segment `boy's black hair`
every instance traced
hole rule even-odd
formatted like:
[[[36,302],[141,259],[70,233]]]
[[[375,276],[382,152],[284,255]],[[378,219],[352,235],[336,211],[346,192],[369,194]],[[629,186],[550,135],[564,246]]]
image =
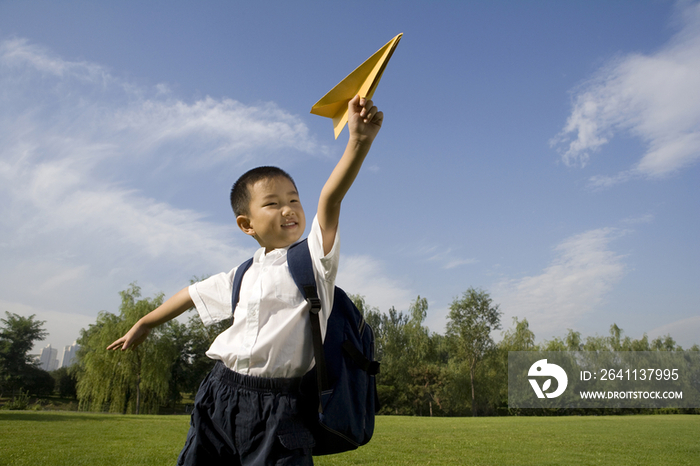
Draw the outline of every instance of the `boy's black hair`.
[[[242,175],[234,184],[231,191],[230,198],[232,208],[236,217],[240,215],[249,215],[249,204],[251,199],[250,188],[257,182],[261,180],[270,179],[278,177],[283,177],[291,181],[296,190],[296,185],[292,177],[286,172],[278,167],[268,166],[262,166],[250,170]]]

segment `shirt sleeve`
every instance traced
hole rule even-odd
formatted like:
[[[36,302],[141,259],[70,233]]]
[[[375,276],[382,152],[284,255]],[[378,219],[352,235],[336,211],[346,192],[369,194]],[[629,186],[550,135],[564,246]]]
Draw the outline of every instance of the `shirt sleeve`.
[[[339,265],[340,245],[339,235],[337,232],[331,250],[324,257],[323,250],[323,240],[320,225],[315,216],[308,238],[308,243],[314,269],[317,287],[322,304],[322,314],[323,318],[320,321],[322,336],[325,338],[327,320],[333,307],[335,283]]]
[[[237,269],[237,267],[226,273],[220,273],[189,286],[188,290],[191,298],[204,325],[208,326],[232,317],[232,286],[233,278]]]
[[[323,238],[319,222],[317,216],[315,216],[312,225],[308,238],[308,242],[311,256],[314,263],[314,267],[317,274],[317,278],[329,283],[334,286],[339,264],[340,243],[339,234],[336,230],[333,246],[327,255],[323,255]]]

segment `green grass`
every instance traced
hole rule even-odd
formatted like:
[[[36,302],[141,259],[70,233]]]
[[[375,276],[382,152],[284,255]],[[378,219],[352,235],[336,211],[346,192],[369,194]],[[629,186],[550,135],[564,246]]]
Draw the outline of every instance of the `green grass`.
[[[419,464],[444,465],[638,465],[642,464],[669,465],[700,465],[700,416],[668,415],[670,416],[540,417],[446,418],[380,417],[374,438],[366,447],[337,457],[321,458],[315,463],[322,466],[331,465],[373,464],[392,465]]]
[[[64,465],[153,465],[174,464],[187,432],[189,416],[141,416],[56,412],[0,411],[0,465],[6,466],[15,465],[57,466]]]
[[[427,418],[378,416],[374,439],[367,445],[353,452],[314,459],[317,466],[351,465],[404,465],[408,464],[455,465],[578,465],[601,464],[630,465],[645,464],[700,465],[700,415],[669,415],[639,416],[447,418]],[[58,466],[63,465],[159,465],[174,464],[185,437],[189,420],[188,416],[130,416],[56,412],[5,412],[0,412],[0,465]]]

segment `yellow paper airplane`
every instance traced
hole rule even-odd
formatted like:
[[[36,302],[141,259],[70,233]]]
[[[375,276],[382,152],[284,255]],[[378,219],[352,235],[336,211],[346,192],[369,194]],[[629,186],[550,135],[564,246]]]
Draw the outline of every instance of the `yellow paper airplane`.
[[[357,94],[364,98],[371,99],[381,78],[385,68],[403,34],[400,33],[364,62],[332,89],[312,107],[311,113],[333,119],[334,131],[336,140],[348,120],[348,102]]]

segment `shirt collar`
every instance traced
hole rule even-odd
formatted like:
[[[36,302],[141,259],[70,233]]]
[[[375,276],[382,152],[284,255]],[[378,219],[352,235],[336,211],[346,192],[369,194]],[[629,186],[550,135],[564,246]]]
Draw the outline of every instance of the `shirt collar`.
[[[287,252],[290,246],[287,247],[274,249],[265,255],[265,249],[266,248],[262,247],[257,250],[254,255],[254,263],[262,263],[266,261],[269,263],[271,261],[275,261],[279,259],[286,259]]]
[[[294,245],[303,241],[303,238],[301,238],[295,242],[291,245],[283,248],[279,248],[275,249],[269,253],[265,255],[265,249],[266,248],[262,247],[257,250],[254,255],[254,263],[262,263],[266,257],[273,260],[279,257],[286,257],[287,251]]]

